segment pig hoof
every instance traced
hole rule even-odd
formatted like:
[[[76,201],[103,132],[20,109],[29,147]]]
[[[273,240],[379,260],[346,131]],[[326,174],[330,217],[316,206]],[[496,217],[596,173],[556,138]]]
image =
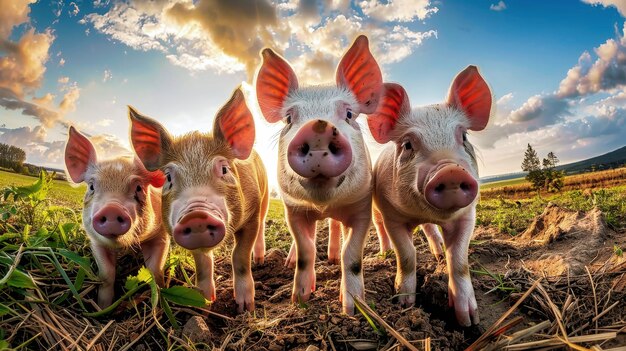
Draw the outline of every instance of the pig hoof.
[[[457,295],[452,294],[452,291],[462,291],[461,289],[455,290],[450,288],[448,289],[449,299],[449,305],[454,307],[456,318],[460,326],[468,327],[474,324],[479,324],[480,320],[478,310],[477,303],[475,298],[473,289],[470,282],[469,288],[467,293],[461,293]]]
[[[254,263],[258,265],[263,265],[264,263],[264,255],[260,256],[257,257],[256,255],[254,258]]]
[[[291,268],[295,268],[295,260],[291,259],[288,257],[285,261],[285,262],[284,266],[287,267]]]
[[[338,257],[330,257],[329,255],[328,262],[330,264],[331,264],[335,265],[340,264],[340,258]]]
[[[443,262],[445,258],[444,255],[440,253],[441,254],[435,254],[435,258],[438,263],[442,263]]]
[[[345,301],[342,305],[342,312],[347,315],[349,316],[353,316],[355,308],[354,307],[354,302],[352,301],[349,302]]]
[[[253,312],[255,309],[255,305],[254,301],[246,301],[239,303],[238,301],[237,304],[238,308],[237,306],[238,313],[242,313],[245,311]]]

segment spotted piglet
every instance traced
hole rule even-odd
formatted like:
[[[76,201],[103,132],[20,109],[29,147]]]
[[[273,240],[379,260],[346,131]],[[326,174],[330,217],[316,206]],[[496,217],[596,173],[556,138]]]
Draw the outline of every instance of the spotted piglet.
[[[264,255],[264,224],[268,206],[268,187],[265,169],[258,154],[252,149],[255,137],[255,125],[241,90],[237,89],[229,100],[216,115],[211,133],[192,132],[179,137],[172,137],[161,124],[130,109],[131,131],[132,144],[136,153],[149,170],[163,170],[166,178],[162,194],[163,209],[162,214],[164,224],[177,244],[191,252],[196,262],[196,284],[206,298],[212,301],[216,299],[213,250],[223,243],[227,237],[234,236],[235,242],[232,257],[234,295],[239,311],[254,310],[254,283],[251,271],[251,255],[254,247],[255,262],[262,263]]]
[[[368,116],[368,124],[374,138],[380,143],[393,142],[383,150],[374,167],[374,222],[380,236],[391,238],[398,262],[396,284],[400,302],[409,306],[415,302],[416,280],[416,251],[413,245],[412,234],[417,225],[422,226],[434,255],[442,255],[442,244],[445,244],[447,265],[449,276],[448,293],[450,306],[454,307],[458,322],[464,326],[479,323],[479,316],[468,264],[468,246],[474,229],[478,194],[478,178],[475,152],[467,137],[468,130],[477,131],[484,129],[488,122],[492,106],[492,96],[489,88],[475,66],[469,66],[457,75],[452,84],[446,102],[439,104],[411,109],[406,92],[400,85],[386,82],[384,96],[376,112]]]
[[[316,221],[331,217],[330,228],[329,258],[336,259],[342,227],[344,235],[344,243],[341,253],[341,279],[340,298],[344,312],[350,314],[354,312],[353,295],[364,297],[364,285],[362,271],[363,246],[371,220],[371,201],[372,182],[370,158],[359,125],[356,120],[360,113],[374,113],[382,91],[382,78],[379,66],[369,50],[368,39],[360,35],[342,58],[337,68],[335,84],[318,86],[300,87],[295,73],[288,63],[269,48],[262,51],[263,62],[256,79],[256,93],[261,110],[266,120],[272,123],[283,122],[283,128],[279,137],[278,158],[278,180],[286,211],[286,220],[295,243],[295,255],[293,248],[288,257],[288,262],[295,262],[296,267],[292,295],[293,302],[307,301],[315,288],[315,251]]]
[[[87,183],[82,215],[84,228],[87,233],[102,283],[98,291],[98,305],[103,309],[111,304],[114,296],[114,285],[116,273],[116,261],[118,252],[132,247],[141,249],[147,266],[153,274],[159,286],[164,286],[163,268],[169,247],[169,237],[163,228],[160,215],[161,207],[161,187],[165,180],[162,171],[148,172],[139,159],[119,157],[114,159],[99,161],[92,143],[74,128],[70,126],[68,139],[65,150],[65,165],[70,179],[75,183]]]

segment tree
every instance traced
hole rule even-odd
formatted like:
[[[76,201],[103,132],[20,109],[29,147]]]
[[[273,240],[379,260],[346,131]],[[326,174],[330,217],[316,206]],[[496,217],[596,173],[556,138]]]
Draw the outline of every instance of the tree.
[[[6,144],[0,143],[0,167],[15,169],[20,169],[26,159],[26,155],[25,151],[20,148]]]
[[[544,184],[544,188],[549,191],[559,191],[563,187],[564,183],[564,171],[557,171],[556,167],[559,161],[557,157],[553,152],[549,152],[546,159],[544,157],[542,164],[543,164]]]
[[[528,144],[521,167],[523,171],[527,172],[526,179],[532,184],[535,189],[538,189],[544,186],[545,181],[544,174],[540,166],[540,162],[536,152],[530,144]]]

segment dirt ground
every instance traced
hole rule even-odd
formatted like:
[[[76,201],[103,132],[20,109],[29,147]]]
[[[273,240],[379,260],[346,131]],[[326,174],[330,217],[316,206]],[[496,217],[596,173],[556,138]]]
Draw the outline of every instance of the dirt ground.
[[[456,324],[453,311],[448,307],[446,262],[438,263],[428,250],[427,242],[421,233],[414,236],[414,243],[418,251],[417,277],[418,281],[416,306],[403,309],[393,301],[396,266],[395,254],[391,253],[383,257],[378,254],[378,243],[373,227],[368,238],[363,263],[367,303],[389,324],[420,349],[424,349],[420,340],[430,337],[432,350],[460,350],[467,347],[512,306],[537,278],[542,277],[549,299],[564,310],[561,316],[568,331],[574,330],[589,317],[586,310],[597,311],[625,298],[626,283],[624,259],[614,254],[613,245],[626,246],[626,231],[617,233],[606,227],[598,209],[585,213],[569,211],[550,204],[524,233],[515,238],[488,227],[477,227],[470,251],[471,270],[489,272],[493,275],[472,273],[481,321],[479,326],[461,328]],[[286,252],[269,248],[264,265],[252,267],[256,286],[256,317],[249,314],[237,315],[232,293],[231,267],[228,257],[216,261],[217,300],[206,318],[192,318],[181,335],[229,350],[317,350],[372,350],[393,348],[398,342],[381,329],[375,330],[360,313],[353,317],[341,315],[339,299],[340,266],[327,263],[327,228],[321,224],[318,228],[316,269],[317,287],[310,301],[299,306],[290,302],[293,270],[284,266]],[[532,295],[511,317],[520,316],[524,319],[517,329],[528,327],[547,319],[555,319],[539,295]],[[626,305],[618,303],[595,324],[612,325],[626,316]],[[626,344],[623,329],[616,339],[607,342],[604,346]],[[573,299],[577,304],[578,311],[567,309]],[[206,331],[194,337],[193,329]],[[594,275],[587,274],[586,265]]]

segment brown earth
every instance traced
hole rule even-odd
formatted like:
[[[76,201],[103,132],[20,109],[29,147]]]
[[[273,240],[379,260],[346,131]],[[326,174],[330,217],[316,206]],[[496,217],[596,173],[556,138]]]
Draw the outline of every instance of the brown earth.
[[[606,307],[616,301],[624,301],[626,284],[624,259],[613,254],[613,244],[626,244],[626,233],[615,233],[607,228],[598,209],[586,213],[574,212],[550,204],[524,233],[514,239],[491,228],[478,227],[475,234],[476,244],[470,247],[470,262],[473,270],[485,273],[473,273],[472,277],[480,312],[481,324],[470,328],[459,328],[448,305],[446,263],[438,263],[429,251],[424,235],[415,235],[414,243],[418,251],[418,288],[416,306],[403,309],[393,302],[395,269],[395,256],[392,252],[384,257],[378,256],[378,243],[373,228],[367,242],[363,264],[367,302],[389,324],[420,349],[424,349],[422,341],[429,336],[432,350],[461,350],[470,345],[514,303],[532,284],[535,279],[541,277],[548,296],[560,309],[574,295],[578,310],[569,314],[565,307],[562,317],[571,319],[565,327],[574,331],[594,308],[583,308],[596,299]],[[218,297],[205,321],[212,335],[209,345],[227,350],[315,350],[367,350],[388,349],[398,342],[381,329],[375,330],[360,313],[353,317],[341,314],[339,300],[340,267],[326,262],[327,232],[326,226],[318,228],[316,273],[318,287],[307,304],[295,305],[290,302],[293,270],[284,266],[286,252],[274,249],[268,251],[265,264],[252,268],[256,286],[256,314],[237,315],[232,293],[231,267],[228,257],[216,261]],[[511,317],[520,316],[524,319],[519,329],[550,318],[549,308],[540,295],[534,294]],[[600,319],[608,325],[626,315],[626,307],[619,305]],[[599,297],[591,297],[590,279],[586,272],[587,265],[594,274],[594,292]],[[623,333],[605,345],[620,345],[626,342]]]

